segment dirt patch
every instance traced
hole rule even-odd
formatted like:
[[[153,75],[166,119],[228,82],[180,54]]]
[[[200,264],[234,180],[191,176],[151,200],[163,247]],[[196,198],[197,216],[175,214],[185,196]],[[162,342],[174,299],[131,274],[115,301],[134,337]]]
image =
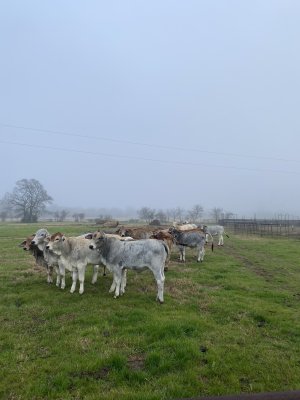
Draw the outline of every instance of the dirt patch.
[[[106,367],[102,367],[100,370],[96,371],[83,371],[71,373],[71,377],[76,378],[80,378],[98,380],[105,380],[107,379],[109,374],[110,368]]]
[[[143,355],[130,355],[127,361],[127,365],[129,368],[129,369],[137,371],[144,369],[145,365],[145,356]]]

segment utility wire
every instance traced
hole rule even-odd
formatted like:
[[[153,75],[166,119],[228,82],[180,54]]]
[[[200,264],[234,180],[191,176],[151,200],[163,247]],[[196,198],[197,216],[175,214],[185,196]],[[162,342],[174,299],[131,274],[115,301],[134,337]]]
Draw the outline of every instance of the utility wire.
[[[242,154],[232,153],[228,153],[211,151],[203,150],[192,148],[179,147],[175,146],[154,144],[131,141],[124,140],[99,136],[86,135],[60,131],[30,127],[21,126],[9,124],[4,123],[0,122],[0,126],[7,128],[11,128],[23,130],[28,130],[41,133],[65,136],[82,138],[109,142],[116,143],[134,145],[152,148],[156,148],[168,150],[174,150],[183,152],[185,151],[189,152],[210,154],[245,158],[260,159],[277,161],[286,162],[293,162],[300,163],[300,160],[296,160],[283,158],[279,158],[266,156],[259,156]]]
[[[133,156],[128,156],[121,154],[114,154],[73,149],[50,146],[39,145],[24,143],[1,140],[0,139],[0,143],[18,146],[33,148],[52,150],[57,151],[61,151],[71,153],[77,153],[89,155],[109,157],[118,158],[139,160],[140,161],[146,161],[162,163],[167,164],[180,165],[201,167],[212,168],[220,168],[251,171],[259,172],[278,173],[291,174],[300,175],[300,173],[295,171],[273,170],[253,168],[230,166],[222,165],[218,165],[199,163],[182,161],[174,160],[164,160]]]

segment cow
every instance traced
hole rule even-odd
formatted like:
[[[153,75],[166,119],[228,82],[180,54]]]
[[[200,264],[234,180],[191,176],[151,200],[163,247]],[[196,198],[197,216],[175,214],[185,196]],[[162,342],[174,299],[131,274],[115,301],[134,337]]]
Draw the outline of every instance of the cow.
[[[225,232],[224,227],[225,226],[217,225],[213,225],[209,226],[205,225],[202,225],[201,228],[206,234],[206,243],[207,241],[208,235],[214,236],[218,236],[218,246],[223,246],[224,244],[223,234],[225,234],[229,239],[229,235]]]
[[[42,228],[37,231],[31,243],[32,245],[36,245],[43,253],[43,254],[48,266],[48,282],[52,284],[52,277],[53,269],[54,267],[57,275],[56,282],[56,286],[58,287],[60,286],[63,290],[65,287],[65,269],[73,273],[72,265],[67,262],[67,260],[63,259],[57,254],[50,250],[48,245],[51,235],[46,229]],[[94,265],[94,270],[92,280],[92,284],[95,284],[97,281],[99,266],[98,264]],[[82,240],[85,240],[83,235],[81,235]]]
[[[187,223],[179,224],[177,222],[173,222],[173,228],[175,228],[177,230],[181,231],[185,231],[189,230],[196,229],[198,228],[196,224],[191,223]]]
[[[164,241],[167,245],[169,249],[169,254],[166,261],[165,271],[169,270],[167,265],[169,264],[171,251],[174,244],[174,239],[171,233],[169,233],[168,229],[164,229],[162,230],[158,230],[153,233],[150,237],[151,238]]]
[[[154,233],[154,229],[150,227],[141,227],[129,228],[122,226],[114,233],[118,234],[123,237],[130,237],[134,239],[149,239],[152,234]]]
[[[157,283],[157,300],[162,304],[164,300],[163,294],[165,277],[164,272],[165,261],[169,253],[168,247],[164,242],[153,239],[145,239],[134,241],[120,241],[114,238],[109,238],[104,232],[97,232],[91,243],[90,248],[99,254],[102,262],[104,264],[113,272],[115,279],[116,286],[114,292],[114,297],[117,298],[120,294],[120,286],[122,295],[122,276],[124,269],[131,269],[139,272],[147,268],[151,270]]]
[[[33,255],[35,259],[36,264],[40,266],[45,267],[48,272],[48,265],[44,257],[44,253],[36,245],[32,244],[32,241],[35,235],[31,235],[18,245],[19,247],[23,248],[24,251],[27,251]],[[47,274],[47,282],[50,283],[50,276],[51,275]]]
[[[65,268],[66,268],[72,271],[72,284],[70,292],[74,293],[78,279],[80,284],[79,292],[81,295],[84,291],[85,270],[88,263],[94,265],[94,273],[92,283],[95,283],[95,279],[97,276],[100,260],[96,253],[90,251],[89,247],[90,241],[83,236],[75,237],[68,237],[59,232],[51,235],[45,248],[59,257],[60,263],[60,273],[64,280],[65,272]]]
[[[47,229],[42,228],[37,231],[34,236],[31,242],[31,245],[36,246],[39,250],[43,252],[43,255],[45,260],[47,264],[47,282],[52,284],[53,280],[53,268],[55,268],[57,275],[56,282],[56,286],[60,286],[60,275],[59,271],[60,267],[59,257],[53,253],[48,251],[46,248],[46,244],[48,243],[48,238],[50,234],[47,230]]]
[[[185,247],[196,248],[199,250],[197,260],[197,262],[201,262],[204,260],[205,250],[204,245],[205,247],[205,239],[206,237],[204,233],[197,229],[189,231],[180,231],[174,228],[170,228],[169,231],[171,233],[180,252],[180,261],[185,262]],[[212,251],[213,249],[213,243],[212,245]]]

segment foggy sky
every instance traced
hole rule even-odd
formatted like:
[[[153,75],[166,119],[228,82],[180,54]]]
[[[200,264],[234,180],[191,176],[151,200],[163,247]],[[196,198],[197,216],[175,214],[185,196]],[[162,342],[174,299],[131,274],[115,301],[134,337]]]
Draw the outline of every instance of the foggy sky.
[[[13,189],[16,181],[23,178],[39,180],[58,205],[77,207],[139,208],[143,206],[164,209],[176,207],[190,208],[195,204],[201,204],[206,211],[216,206],[243,216],[270,216],[279,212],[299,216],[300,140],[300,53],[299,48],[300,26],[300,2],[285,0],[220,0],[82,1],[71,0],[23,1],[2,1],[0,17],[0,160],[1,174],[0,197]]]

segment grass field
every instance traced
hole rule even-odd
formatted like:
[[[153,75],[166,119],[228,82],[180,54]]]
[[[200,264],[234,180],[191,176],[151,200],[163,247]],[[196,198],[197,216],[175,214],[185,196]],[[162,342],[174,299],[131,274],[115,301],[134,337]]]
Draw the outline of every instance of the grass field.
[[[295,390],[300,388],[300,241],[252,237],[232,236],[226,240],[224,248],[215,248],[213,254],[207,247],[205,261],[201,264],[195,263],[195,252],[187,249],[187,263],[183,265],[177,262],[178,252],[174,249],[165,284],[165,302],[162,306],[155,301],[156,287],[152,274],[147,271],[140,274],[128,271],[127,294],[116,300],[108,292],[112,279],[110,274],[103,278],[101,272],[96,286],[91,284],[92,268],[88,268],[84,295],[70,294],[71,276],[67,277],[65,291],[46,283],[46,271],[34,266],[33,257],[16,246],[26,237],[35,232],[41,225],[1,224],[0,229],[0,280],[1,290],[0,313],[0,398],[13,400],[22,399],[86,399],[90,400],[109,399],[175,399],[194,396],[238,393]],[[47,226],[51,234],[59,230],[72,236],[95,228],[88,226],[71,224],[67,226]]]

